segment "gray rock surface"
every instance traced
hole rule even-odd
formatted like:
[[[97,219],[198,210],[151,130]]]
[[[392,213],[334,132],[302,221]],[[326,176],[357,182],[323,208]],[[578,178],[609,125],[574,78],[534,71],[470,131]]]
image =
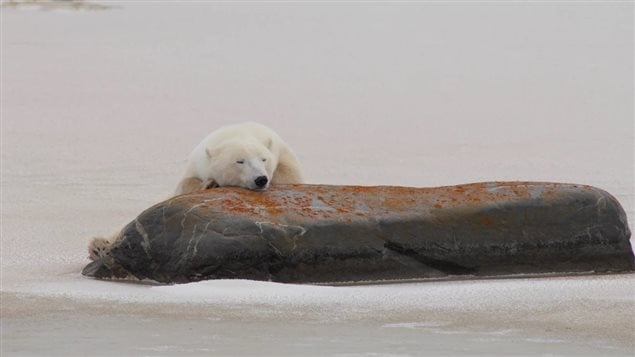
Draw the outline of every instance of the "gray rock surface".
[[[469,277],[553,273],[630,272],[635,270],[635,261],[629,240],[630,234],[623,209],[612,195],[591,186],[556,183],[492,182],[433,188],[296,185],[273,187],[263,193],[236,188],[218,188],[176,197],[147,209],[125,227],[108,256],[86,265],[83,275],[101,278],[133,276],[165,283],[181,283],[209,279],[236,278],[300,283],[351,282],[402,279],[420,279],[464,276]]]

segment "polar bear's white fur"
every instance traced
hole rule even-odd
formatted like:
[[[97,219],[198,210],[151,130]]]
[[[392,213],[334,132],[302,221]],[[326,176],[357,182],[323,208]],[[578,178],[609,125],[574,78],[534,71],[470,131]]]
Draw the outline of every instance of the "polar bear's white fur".
[[[296,157],[287,144],[271,129],[258,123],[249,122],[241,124],[223,127],[213,132],[194,148],[189,157],[185,174],[177,186],[175,196],[212,187],[225,186],[235,186],[255,190],[264,190],[271,185],[301,183],[303,181],[298,162]],[[98,237],[93,239],[89,245],[89,251],[90,259],[96,260],[108,253],[113,242],[118,238],[120,233],[109,239]]]
[[[209,134],[190,154],[185,174],[178,186],[175,193],[177,195],[215,186],[234,186],[257,190],[264,190],[271,184],[281,184],[302,183],[302,177],[297,159],[287,144],[272,129],[257,123],[250,122],[242,124],[223,127]]]

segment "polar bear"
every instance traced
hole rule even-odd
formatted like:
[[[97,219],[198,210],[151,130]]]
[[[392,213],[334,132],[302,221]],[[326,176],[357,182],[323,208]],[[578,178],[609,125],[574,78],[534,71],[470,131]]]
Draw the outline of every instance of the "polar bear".
[[[189,156],[185,172],[176,189],[174,196],[214,187],[231,186],[241,187],[259,191],[266,190],[270,185],[281,184],[294,184],[303,182],[302,176],[297,158],[288,145],[271,129],[263,125],[251,122],[241,124],[226,126],[212,132],[197,145]],[[106,255],[114,241],[121,235],[117,234],[109,239],[101,237],[93,238],[89,245],[89,256],[91,260],[96,260]]]
[[[196,146],[189,157],[185,173],[174,194],[178,195],[206,188],[221,186],[231,186],[242,187],[254,190],[265,190],[271,185],[301,183],[303,181],[298,161],[294,153],[284,141],[271,129],[263,125],[251,122],[223,127],[211,133]]]

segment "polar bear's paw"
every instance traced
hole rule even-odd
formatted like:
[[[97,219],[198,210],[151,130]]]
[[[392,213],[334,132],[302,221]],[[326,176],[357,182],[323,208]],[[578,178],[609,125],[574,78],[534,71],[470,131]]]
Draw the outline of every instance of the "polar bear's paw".
[[[208,189],[220,187],[214,180],[210,179],[203,181],[202,186],[203,189]]]
[[[95,261],[105,256],[110,252],[111,242],[105,238],[97,237],[92,239],[88,246],[89,258],[94,261]]]

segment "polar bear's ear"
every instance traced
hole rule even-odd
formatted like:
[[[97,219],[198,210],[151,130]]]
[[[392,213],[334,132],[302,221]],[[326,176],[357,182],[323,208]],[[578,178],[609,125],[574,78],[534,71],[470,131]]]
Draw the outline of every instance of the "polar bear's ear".
[[[212,148],[207,147],[205,150],[206,154],[208,158],[213,158],[211,157],[215,156],[214,150],[210,149]]]
[[[272,149],[273,142],[272,138],[269,138],[266,143],[266,147],[270,150]]]

